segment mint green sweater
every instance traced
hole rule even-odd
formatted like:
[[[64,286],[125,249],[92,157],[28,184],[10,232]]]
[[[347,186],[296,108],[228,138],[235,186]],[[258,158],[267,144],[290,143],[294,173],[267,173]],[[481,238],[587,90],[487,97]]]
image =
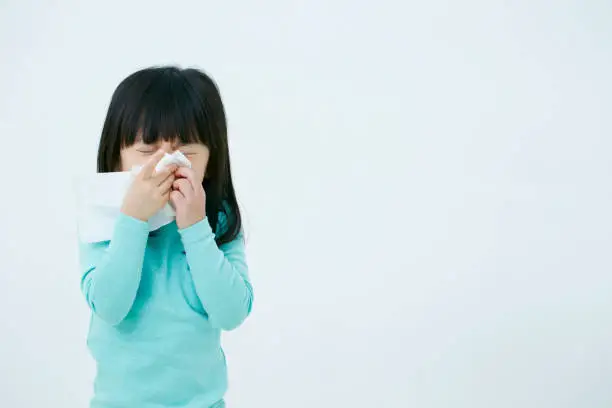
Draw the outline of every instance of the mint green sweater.
[[[212,230],[207,219],[180,231],[174,222],[150,234],[146,223],[121,214],[117,220],[112,241],[93,244],[81,244],[82,291],[92,311],[87,344],[98,366],[91,408],[160,408],[164,407],[198,408],[223,406],[223,397],[227,388],[226,360],[220,343],[221,330],[230,330],[240,325],[250,312],[253,299],[253,292],[248,276],[242,235],[231,242],[218,247]]]

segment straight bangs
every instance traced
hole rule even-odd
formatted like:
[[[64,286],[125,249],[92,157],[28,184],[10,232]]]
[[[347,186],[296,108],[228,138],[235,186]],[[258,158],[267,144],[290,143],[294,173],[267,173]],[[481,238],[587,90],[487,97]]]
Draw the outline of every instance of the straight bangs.
[[[118,119],[119,127],[117,134],[121,148],[129,147],[138,142],[153,144],[160,141],[180,142],[181,144],[202,143],[210,148],[214,143],[212,133],[207,125],[208,120],[204,103],[196,89],[179,73],[170,69],[158,72],[150,78],[143,78],[130,84],[122,93],[123,109]]]

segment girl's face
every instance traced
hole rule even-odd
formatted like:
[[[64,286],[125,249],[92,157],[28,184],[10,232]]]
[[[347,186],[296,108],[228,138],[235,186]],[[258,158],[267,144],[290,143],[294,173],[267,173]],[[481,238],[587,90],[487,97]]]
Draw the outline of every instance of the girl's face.
[[[131,146],[124,148],[120,151],[121,161],[121,171],[129,171],[134,165],[143,166],[157,150],[162,149],[167,153],[171,153],[176,150],[180,150],[187,158],[191,163],[192,169],[199,180],[203,181],[206,173],[206,169],[209,159],[209,149],[203,144],[197,143],[181,145],[167,141],[160,141],[154,144],[146,144],[140,141],[138,141]]]

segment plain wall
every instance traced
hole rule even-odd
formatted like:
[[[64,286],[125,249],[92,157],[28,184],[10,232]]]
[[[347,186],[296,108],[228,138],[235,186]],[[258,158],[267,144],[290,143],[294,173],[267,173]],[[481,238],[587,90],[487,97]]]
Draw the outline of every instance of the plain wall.
[[[224,336],[230,375],[229,407],[467,407],[600,408],[612,406],[612,290],[611,141],[612,3],[603,0],[447,1],[176,1],[0,1],[0,125],[3,185],[0,235],[0,407],[86,407],[95,367],[84,344],[90,315],[79,289],[71,178],[78,172],[93,172],[99,134],[111,93],[129,73],[149,65],[172,63],[203,68],[218,81],[227,108],[236,185],[247,222],[249,260],[255,291],[254,313],[241,328]]]

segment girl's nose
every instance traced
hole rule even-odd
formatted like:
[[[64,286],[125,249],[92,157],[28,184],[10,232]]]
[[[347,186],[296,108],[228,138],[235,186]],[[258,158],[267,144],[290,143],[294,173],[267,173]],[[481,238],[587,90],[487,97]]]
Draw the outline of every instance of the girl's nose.
[[[160,149],[164,150],[167,153],[172,153],[174,150],[174,144],[170,142],[165,141],[161,143]]]

